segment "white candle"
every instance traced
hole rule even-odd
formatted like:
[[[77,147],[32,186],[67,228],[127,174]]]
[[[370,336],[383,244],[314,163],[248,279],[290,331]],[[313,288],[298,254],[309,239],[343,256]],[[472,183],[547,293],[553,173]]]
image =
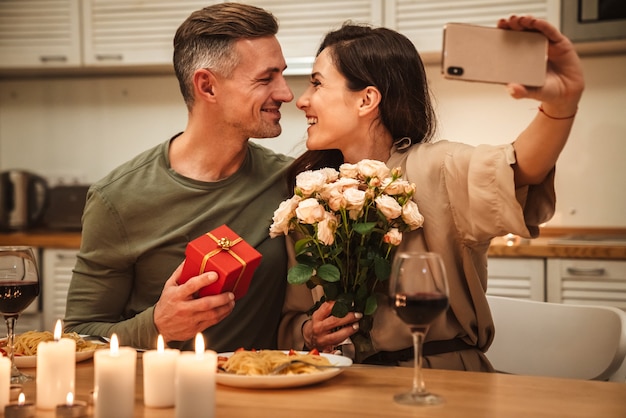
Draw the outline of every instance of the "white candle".
[[[74,339],[68,338],[61,338],[62,334],[62,325],[61,320],[57,320],[53,335],[54,335],[54,341],[48,341],[39,343],[37,347],[37,363],[36,386],[37,390],[36,403],[37,408],[44,409],[53,409],[58,404],[65,402],[66,396],[68,392],[74,392],[75,382],[75,373],[76,343]]]
[[[98,350],[94,353],[94,418],[132,418],[134,414],[135,394],[135,383],[137,351],[130,347],[119,347],[117,335],[113,333],[110,343],[110,349]]]
[[[11,374],[11,363],[8,357],[5,357],[0,354],[0,411],[4,410],[5,405],[9,404],[10,398]]]
[[[175,417],[180,418],[213,418],[215,414],[215,402],[217,355],[214,351],[205,351],[202,334],[198,333],[195,339],[195,353],[185,352],[181,353],[177,360],[175,391],[176,395],[175,402]]]
[[[148,351],[143,354],[143,373],[144,395],[144,404],[149,407],[172,407],[175,403],[174,381],[175,381],[176,360],[181,352],[176,349],[165,349],[163,337],[159,334],[157,342],[157,350],[152,350]]]

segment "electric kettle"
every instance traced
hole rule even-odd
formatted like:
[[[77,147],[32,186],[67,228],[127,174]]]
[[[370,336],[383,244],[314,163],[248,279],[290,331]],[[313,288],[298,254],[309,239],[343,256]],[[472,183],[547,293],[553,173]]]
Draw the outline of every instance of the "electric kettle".
[[[48,186],[47,182],[43,177],[27,171],[19,170],[10,170],[8,171],[0,172],[0,229],[5,230],[20,230],[27,229],[36,225],[42,218],[47,205],[48,195]]]

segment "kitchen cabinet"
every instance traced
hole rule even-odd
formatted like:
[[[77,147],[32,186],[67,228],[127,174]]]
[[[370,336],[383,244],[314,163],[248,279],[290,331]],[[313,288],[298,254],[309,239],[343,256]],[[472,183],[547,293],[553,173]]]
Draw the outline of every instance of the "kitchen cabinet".
[[[0,6],[0,68],[60,68],[75,67],[80,65],[80,41],[79,0],[1,0]]]
[[[399,31],[408,37],[414,44],[420,53],[431,52],[440,52],[443,41],[443,26],[449,22],[466,23],[493,27],[500,18],[509,16],[513,14],[520,15],[530,14],[537,18],[543,18],[558,26],[558,5],[552,0],[529,0],[525,1],[511,0],[503,0],[496,2],[486,2],[482,1],[462,2],[455,0],[417,0],[384,0],[384,25]]]
[[[178,26],[191,12],[219,1],[193,0],[182,1],[164,0],[148,2],[128,0],[112,2],[108,0],[85,0],[83,10],[85,66],[171,65],[173,49],[172,38]],[[315,51],[319,44],[322,35],[332,28],[337,27],[344,21],[350,19],[378,24],[382,23],[382,0],[319,0],[314,3],[283,0],[256,0],[243,2],[267,9],[275,15],[281,24],[278,37],[288,64],[287,74],[309,73]]]
[[[488,283],[487,294],[491,295],[545,301],[545,264],[546,262],[544,258],[501,258],[489,257],[488,262]]]
[[[547,301],[561,303],[607,305],[626,310],[626,261],[613,260],[573,259],[556,258],[547,260]]]
[[[0,52],[3,57],[0,68],[26,69],[56,67],[79,69],[98,68],[104,70],[134,69],[140,72],[148,68],[172,68],[172,38],[178,26],[193,11],[221,1],[215,0],[86,0],[2,0],[0,4]],[[278,37],[288,64],[287,74],[308,74],[321,39],[326,32],[339,26],[346,20],[390,27],[404,33],[414,42],[420,53],[431,52],[438,58],[442,43],[442,28],[445,23],[454,21],[494,26],[498,18],[512,14],[530,14],[558,23],[555,0],[530,0],[523,2],[508,0],[497,2],[461,2],[449,0],[319,0],[315,2],[296,2],[289,0],[255,0],[246,2],[270,10],[280,22]]]
[[[122,66],[145,65],[166,65],[171,66],[173,49],[172,42],[175,31],[191,12],[218,2],[207,0],[154,0],[150,1],[132,0],[82,0],[82,26],[84,61],[84,66]]]
[[[65,315],[66,300],[78,249],[68,249],[46,248],[43,251],[43,325],[43,330],[53,330],[57,319],[63,319]]]

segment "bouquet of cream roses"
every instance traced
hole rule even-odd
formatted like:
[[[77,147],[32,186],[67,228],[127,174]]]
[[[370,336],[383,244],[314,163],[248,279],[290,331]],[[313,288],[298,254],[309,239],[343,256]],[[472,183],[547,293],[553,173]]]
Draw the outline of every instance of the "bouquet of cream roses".
[[[306,284],[310,288],[322,286],[325,296],[311,308],[311,313],[325,300],[335,300],[332,315],[342,317],[352,310],[365,314],[361,322],[360,331],[366,339],[371,328],[371,316],[377,308],[375,292],[380,284],[389,278],[391,261],[404,232],[422,227],[423,218],[412,198],[415,191],[415,185],[401,179],[401,170],[397,168],[391,170],[382,161],[364,160],[356,164],[344,164],[337,170],[330,168],[302,172],[297,176],[294,196],[282,202],[274,214],[269,236],[275,237],[295,231],[298,239],[295,246],[297,264],[288,271],[288,282],[292,284]],[[359,336],[352,336],[356,347]]]

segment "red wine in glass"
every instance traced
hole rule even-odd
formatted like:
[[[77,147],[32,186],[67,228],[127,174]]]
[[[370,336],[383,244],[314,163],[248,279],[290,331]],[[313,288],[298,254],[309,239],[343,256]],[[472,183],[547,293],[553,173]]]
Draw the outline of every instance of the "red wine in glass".
[[[38,268],[32,247],[18,246],[1,246],[0,251],[0,312],[5,319],[7,330],[7,354],[11,361],[11,383],[22,383],[32,379],[33,377],[20,372],[15,365],[14,354],[15,322],[26,307],[30,305],[39,294],[40,289]]]
[[[434,405],[444,402],[441,397],[426,390],[422,375],[422,345],[431,323],[448,308],[448,285],[443,260],[439,254],[431,252],[418,252],[407,251],[397,253],[394,258],[390,278],[388,295],[392,307],[399,318],[409,326],[413,337],[414,363],[414,377],[411,391],[395,395],[394,400],[398,403],[408,405]]]
[[[0,311],[6,316],[13,314],[18,315],[32,303],[35,298],[39,295],[39,282],[27,282],[17,281],[15,282],[0,282]]]
[[[422,329],[426,326],[433,322],[435,318],[445,311],[448,307],[448,297],[444,294],[433,292],[422,292],[411,295],[401,294],[396,294],[392,304],[399,318],[413,329],[414,328]]]

